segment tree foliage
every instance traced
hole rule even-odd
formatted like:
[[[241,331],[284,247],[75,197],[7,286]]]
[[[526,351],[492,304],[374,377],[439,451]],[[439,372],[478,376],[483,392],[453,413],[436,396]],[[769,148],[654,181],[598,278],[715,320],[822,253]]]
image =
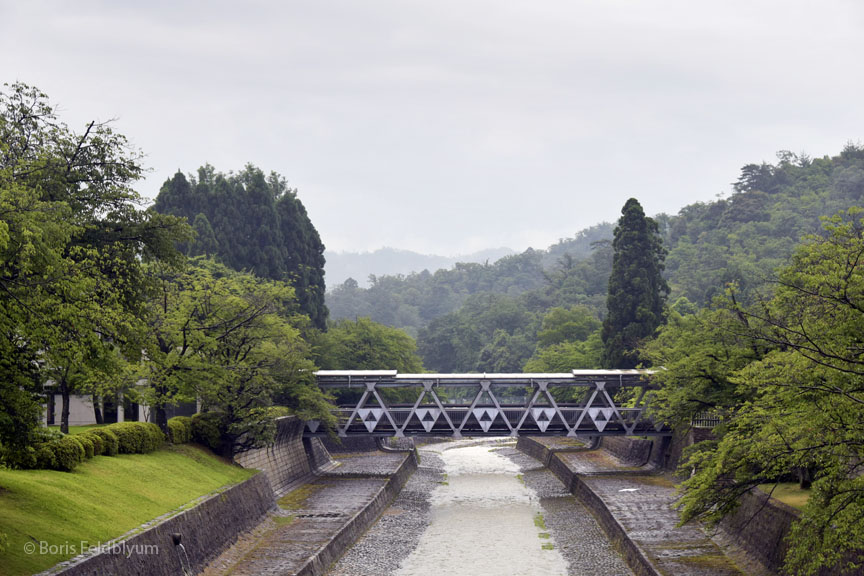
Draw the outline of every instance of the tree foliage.
[[[263,278],[290,282],[295,287],[299,309],[311,318],[314,327],[325,329],[328,312],[324,302],[324,246],[295,190],[289,188],[284,178],[275,172],[265,175],[262,170],[249,163],[240,173],[222,174],[209,165],[199,168],[197,176],[188,178],[179,171],[163,184],[153,207],[158,211],[187,218],[197,233],[196,239],[184,247],[188,255],[213,255],[233,269],[249,271]]]
[[[604,346],[603,361],[606,368],[635,368],[639,363],[638,348],[643,341],[651,336],[664,320],[666,299],[668,287],[662,275],[666,253],[655,220],[646,217],[640,203],[632,198],[626,202],[614,233],[613,248],[614,252],[612,271],[609,281],[607,301],[607,315],[603,323],[602,338]]]
[[[164,407],[181,400],[200,399],[203,412],[214,413],[224,448],[239,451],[265,444],[272,440],[275,427],[266,409],[277,401],[292,408],[302,416],[331,422],[326,399],[314,384],[314,366],[309,359],[310,352],[299,331],[309,319],[294,312],[295,291],[289,284],[260,278],[230,269],[209,259],[196,258],[183,271],[152,266],[150,272],[161,286],[150,303],[148,348],[141,375],[150,384],[144,398],[156,413],[155,422],[167,429]]]
[[[397,370],[404,373],[419,373],[423,371],[422,363],[416,352],[416,344],[413,339],[403,331],[374,322],[367,318],[359,318],[355,321],[343,320],[337,322],[325,333],[319,334],[317,342],[316,359],[319,368],[327,370]]]
[[[860,263],[864,254],[864,220],[858,220],[862,211],[855,209],[826,221],[825,234],[809,238],[775,280],[773,297],[750,306],[732,305],[727,342],[716,349],[732,344],[739,351],[727,381],[734,385],[738,403],[729,407],[730,418],[718,441],[699,445],[687,463],[696,473],[683,484],[682,519],[702,518],[715,521],[734,509],[740,496],[756,485],[777,482],[797,470],[813,478],[811,497],[790,536],[786,567],[791,574],[815,574],[821,566],[839,565],[850,574],[859,573],[864,556],[864,420],[861,416],[864,402],[864,279]],[[694,370],[713,361],[711,353],[698,356]],[[672,370],[683,372],[680,365]]]
[[[142,210],[140,198],[131,185],[142,175],[138,154],[109,124],[89,123],[82,132],[75,132],[58,120],[45,94],[20,82],[7,87],[0,95],[0,292],[0,391],[0,445],[13,450],[31,442],[39,413],[38,393],[48,377],[56,380],[64,396],[64,427],[68,426],[68,395],[73,387],[90,391],[115,384],[105,377],[117,367],[119,349],[134,356],[146,289],[141,270],[143,260],[178,261],[174,243],[182,238],[187,228],[179,219]]]

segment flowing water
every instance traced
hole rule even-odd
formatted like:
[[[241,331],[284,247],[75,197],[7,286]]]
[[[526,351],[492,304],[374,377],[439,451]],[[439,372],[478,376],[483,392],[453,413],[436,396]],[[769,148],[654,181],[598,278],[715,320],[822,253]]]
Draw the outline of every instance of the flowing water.
[[[445,447],[441,455],[445,465],[446,481],[434,490],[431,500],[431,523],[423,534],[416,549],[402,563],[397,576],[497,575],[567,575],[567,565],[543,524],[541,509],[535,494],[520,481],[518,465],[498,454],[488,445]]]

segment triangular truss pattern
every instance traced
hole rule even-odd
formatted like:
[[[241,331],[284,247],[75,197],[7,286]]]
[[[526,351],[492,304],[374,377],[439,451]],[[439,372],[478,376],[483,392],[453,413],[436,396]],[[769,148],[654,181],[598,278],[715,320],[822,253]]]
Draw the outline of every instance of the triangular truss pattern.
[[[531,413],[537,425],[541,432],[546,432],[549,425],[555,415],[554,409],[548,408],[532,408]]]
[[[571,379],[568,374],[504,375],[469,374],[455,375],[407,375],[400,377],[395,371],[385,372],[338,372],[330,382],[330,386],[363,387],[362,395],[355,405],[341,409],[338,430],[340,436],[369,434],[379,436],[447,435],[457,438],[464,436],[533,434],[579,436],[669,434],[668,429],[651,421],[646,410],[652,386],[644,377],[647,371],[584,371],[584,378],[575,370]],[[394,399],[388,406],[378,388],[417,390],[416,399],[410,406]],[[309,421],[306,426],[306,434],[321,435],[320,421]],[[405,398],[406,393],[386,394],[387,398]],[[618,405],[616,399],[627,398],[626,404]],[[637,393],[625,392],[629,388]]]

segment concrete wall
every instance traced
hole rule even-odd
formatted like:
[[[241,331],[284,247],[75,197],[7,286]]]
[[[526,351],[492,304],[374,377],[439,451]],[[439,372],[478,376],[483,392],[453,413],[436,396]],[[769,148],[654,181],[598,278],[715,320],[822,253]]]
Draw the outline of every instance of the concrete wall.
[[[105,552],[65,563],[44,574],[61,574],[65,576],[107,576],[119,574],[149,576],[176,576],[184,573],[184,568],[195,574],[235,540],[238,534],[254,527],[275,504],[274,496],[265,474],[257,474],[251,478],[222,492],[211,495],[192,508],[165,519],[158,519],[148,528],[136,534],[113,541]],[[174,534],[180,534],[182,548],[174,543]]]
[[[406,453],[405,458],[395,474],[391,476],[375,497],[372,503],[359,512],[332,538],[325,545],[319,552],[309,559],[303,567],[297,571],[296,576],[320,576],[325,574],[330,565],[334,562],[368,530],[384,510],[394,499],[417,467],[417,461],[414,451]]]
[[[661,576],[640,550],[631,540],[624,529],[614,517],[598,495],[594,493],[560,458],[556,457],[555,452],[529,437],[520,437],[517,443],[517,449],[542,461],[557,478],[567,487],[568,491],[578,498],[593,514],[607,535],[623,554],[628,565],[637,576]]]
[[[741,497],[739,508],[721,523],[720,528],[737,544],[756,557],[764,564],[775,571],[779,571],[788,548],[785,539],[793,523],[798,517],[797,511],[782,503],[771,499],[763,492],[755,490]]]
[[[307,454],[302,437],[305,423],[293,416],[276,419],[277,431],[274,443],[270,446],[245,452],[235,456],[235,461],[245,468],[253,468],[263,471],[269,480],[273,492],[277,498],[282,496],[297,483],[310,477],[313,471],[313,467]],[[329,454],[322,447],[316,450],[319,461],[329,460]]]

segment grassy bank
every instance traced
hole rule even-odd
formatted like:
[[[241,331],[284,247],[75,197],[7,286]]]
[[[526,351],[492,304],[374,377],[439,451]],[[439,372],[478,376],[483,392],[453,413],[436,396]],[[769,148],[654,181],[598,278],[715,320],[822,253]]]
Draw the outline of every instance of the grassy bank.
[[[810,497],[810,490],[800,488],[798,483],[781,483],[777,485],[771,484],[760,485],[759,489],[766,493],[770,493],[773,498],[797,509],[803,509]]]
[[[148,521],[185,505],[197,498],[223,486],[237,483],[251,476],[253,472],[229,464],[193,444],[163,448],[151,454],[121,455],[113,457],[98,456],[82,464],[71,473],[46,470],[0,470],[0,532],[7,535],[6,551],[0,553],[0,575],[33,574],[78,554],[84,541],[92,546],[107,542]]]

